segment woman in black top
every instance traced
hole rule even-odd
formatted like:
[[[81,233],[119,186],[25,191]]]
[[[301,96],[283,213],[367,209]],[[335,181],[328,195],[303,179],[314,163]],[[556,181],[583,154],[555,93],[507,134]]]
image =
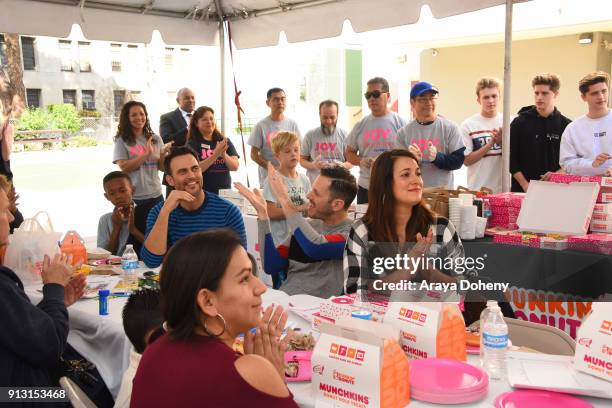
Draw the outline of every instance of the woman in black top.
[[[197,154],[200,161],[199,164],[203,174],[203,187],[205,191],[217,194],[220,189],[227,189],[231,188],[231,180],[230,171],[236,171],[239,166],[239,156],[235,148],[229,138],[223,136],[216,127],[213,108],[203,106],[195,110],[191,118],[189,129],[187,136],[187,145],[193,149]]]

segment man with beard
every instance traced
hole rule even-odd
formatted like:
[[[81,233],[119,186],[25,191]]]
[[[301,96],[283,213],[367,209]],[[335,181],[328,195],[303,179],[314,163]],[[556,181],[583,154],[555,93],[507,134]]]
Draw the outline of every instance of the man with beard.
[[[203,187],[203,178],[196,153],[188,147],[173,147],[164,162],[167,183],[175,189],[169,195],[165,202],[161,202],[150,210],[148,217],[144,243],[141,253],[141,258],[148,267],[156,267],[160,265],[166,252],[175,242],[192,233],[220,228],[229,228],[234,230],[241,239],[242,244],[246,249],[246,234],[242,216],[239,209],[233,204],[212,193],[204,192]]]
[[[287,193],[287,189],[282,179],[273,167],[269,166],[269,184],[286,216],[288,226],[291,231],[289,239],[277,247],[274,244],[270,230],[266,202],[260,191],[254,188],[253,193],[239,183],[234,183],[239,191],[257,209],[260,252],[266,273],[286,277],[279,289],[291,295],[296,294],[305,294],[325,298],[342,294],[344,277],[342,267],[344,247],[352,222],[348,217],[347,211],[357,192],[357,185],[355,179],[346,168],[337,165],[322,168],[307,196],[309,203],[307,214],[312,219],[306,220],[296,209]]]
[[[308,131],[304,137],[301,148],[302,155],[300,161],[301,166],[307,169],[307,176],[312,184],[320,172],[321,168],[334,164],[340,164],[349,169],[353,166],[345,159],[346,139],[346,131],[340,128],[336,127],[338,116],[338,103],[332,100],[325,100],[319,104],[319,113],[321,126]]]

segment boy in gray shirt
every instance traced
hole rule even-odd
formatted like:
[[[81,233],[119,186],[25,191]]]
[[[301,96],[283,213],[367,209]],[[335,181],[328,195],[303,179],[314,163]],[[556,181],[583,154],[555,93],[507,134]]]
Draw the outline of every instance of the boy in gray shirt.
[[[426,82],[419,82],[413,86],[410,95],[410,103],[416,118],[398,132],[397,147],[407,149],[417,156],[421,162],[421,169],[424,187],[436,187],[441,186],[453,189],[453,179],[452,170],[458,169],[463,165],[465,148],[459,128],[452,122],[436,114],[436,101],[438,93],[438,89]]]

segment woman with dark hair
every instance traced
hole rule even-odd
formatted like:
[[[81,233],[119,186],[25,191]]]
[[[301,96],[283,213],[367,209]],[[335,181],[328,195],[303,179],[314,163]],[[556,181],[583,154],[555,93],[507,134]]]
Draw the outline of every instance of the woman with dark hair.
[[[166,255],[160,274],[161,307],[166,333],[146,348],[134,379],[131,403],[132,407],[204,406],[209,407],[297,407],[284,382],[284,364],[283,357],[290,335],[280,339],[288,315],[280,308],[267,307],[262,316],[262,295],[267,288],[256,276],[255,264],[244,249],[237,235],[227,230],[213,230],[190,235],[177,242]],[[241,333],[246,333],[244,345],[245,355],[237,354],[232,348],[235,338]],[[250,330],[254,327],[258,328],[254,335]]]
[[[407,150],[393,149],[378,156],[372,168],[367,211],[363,218],[355,222],[351,229],[345,250],[344,264],[345,276],[345,292],[354,294],[357,290],[372,291],[372,279],[380,279],[385,282],[396,282],[421,278],[428,281],[443,282],[456,282],[452,270],[441,271],[430,267],[420,268],[416,271],[404,270],[393,270],[377,274],[373,274],[373,261],[376,256],[393,257],[406,253],[411,258],[424,258],[433,255],[441,259],[452,258],[456,259],[464,256],[463,246],[453,225],[445,218],[436,216],[426,205],[422,197],[423,183],[419,161],[416,156]]]
[[[187,145],[191,147],[198,155],[200,168],[202,169],[203,179],[203,187],[205,191],[218,194],[219,189],[227,189],[231,188],[231,180],[230,171],[236,171],[239,166],[239,156],[234,146],[230,140],[222,135],[216,127],[213,108],[205,106],[201,106],[192,114],[187,138]]]
[[[170,147],[172,142],[164,145],[162,139],[152,131],[150,124],[146,107],[143,103],[136,101],[130,101],[122,106],[115,142],[113,160],[130,178],[135,189],[133,197],[136,207],[126,213],[124,222],[133,222],[137,229],[144,233],[146,229],[146,220],[149,210],[159,202],[163,201],[159,173],[163,168],[164,159]],[[133,242],[132,238],[128,242]]]

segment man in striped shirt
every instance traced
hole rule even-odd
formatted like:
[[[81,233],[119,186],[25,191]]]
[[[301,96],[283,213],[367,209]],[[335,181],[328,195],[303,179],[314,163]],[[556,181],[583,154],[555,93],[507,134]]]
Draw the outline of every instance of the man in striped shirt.
[[[171,152],[166,156],[164,164],[166,175],[166,182],[175,189],[170,193],[165,202],[161,202],[149,211],[144,243],[141,253],[141,258],[148,267],[156,267],[160,265],[168,249],[176,242],[191,233],[213,229],[224,228],[232,229],[241,239],[242,245],[246,248],[246,234],[242,216],[239,209],[235,205],[213,193],[203,191],[202,172],[195,153],[189,148],[184,146],[172,148]]]

